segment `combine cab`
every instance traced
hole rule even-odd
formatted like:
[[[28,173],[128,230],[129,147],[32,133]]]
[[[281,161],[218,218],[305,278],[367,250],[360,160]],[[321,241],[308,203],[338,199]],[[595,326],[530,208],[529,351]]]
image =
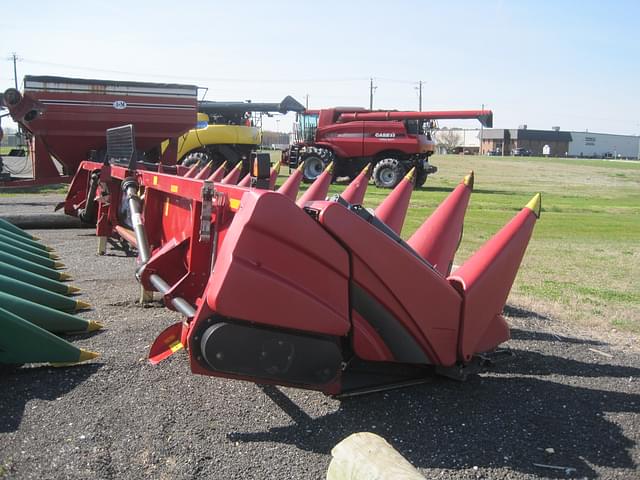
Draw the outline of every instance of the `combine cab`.
[[[335,162],[335,176],[353,179],[365,165],[371,164],[373,180],[378,187],[394,188],[411,167],[416,169],[416,186],[422,186],[428,175],[437,171],[436,167],[429,164],[429,157],[434,153],[435,145],[430,132],[436,119],[479,119],[484,126],[492,126],[492,111],[403,112],[399,111],[371,111],[355,108],[338,107],[329,109],[309,110],[299,115],[295,127],[296,142],[289,148],[288,159],[291,169],[303,164],[304,182],[310,182],[316,179],[330,162]]]
[[[225,176],[194,166],[184,175],[113,161],[136,156],[125,148],[136,143],[126,139],[133,129],[111,131],[113,151],[107,153],[108,163],[83,162],[78,175],[96,178],[104,195],[98,195],[98,234],[103,252],[106,236],[118,234],[139,249],[137,277],[146,291],[160,292],[167,307],[181,313],[185,319],[163,331],[151,347],[150,362],[157,363],[183,348],[188,352],[192,373],[317,390],[333,395],[360,393],[419,382],[434,372],[462,379],[479,357],[491,352],[509,338],[509,328],[501,313],[540,212],[540,198],[538,194],[509,223],[451,275],[451,265],[462,234],[464,216],[473,186],[473,174],[465,178],[406,243],[400,234],[416,179],[412,169],[373,213],[361,206],[369,179],[366,167],[339,196],[325,200],[334,173],[330,164],[299,199],[297,195],[303,168],[296,169],[277,191],[272,191],[276,176],[264,159],[257,159],[252,174],[236,184],[239,175]],[[73,182],[65,209],[73,214],[73,199],[83,182]]]

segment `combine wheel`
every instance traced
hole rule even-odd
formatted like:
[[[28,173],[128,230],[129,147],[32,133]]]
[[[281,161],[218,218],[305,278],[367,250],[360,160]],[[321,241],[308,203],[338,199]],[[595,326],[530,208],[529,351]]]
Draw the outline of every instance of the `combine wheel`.
[[[381,188],[394,188],[400,181],[406,173],[403,165],[397,158],[384,158],[375,164],[372,175],[375,185]]]
[[[314,181],[324,170],[326,165],[321,157],[314,154],[313,155],[309,155],[304,158],[303,175],[303,181],[306,183],[310,183]]]
[[[417,168],[417,173],[415,183],[415,188],[422,187],[425,183],[429,174],[429,172],[423,168],[421,166],[418,170]]]
[[[199,163],[201,167],[205,166],[208,162],[212,160],[209,154],[205,152],[201,151],[196,151],[198,152],[193,152],[187,155],[183,160],[181,164],[186,167],[190,167],[197,163]]]

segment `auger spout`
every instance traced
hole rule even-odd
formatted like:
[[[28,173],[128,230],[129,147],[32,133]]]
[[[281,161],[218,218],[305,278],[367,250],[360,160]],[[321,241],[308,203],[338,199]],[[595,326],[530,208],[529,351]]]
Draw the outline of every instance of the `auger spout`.
[[[411,237],[407,243],[419,254],[436,268],[441,274],[446,275],[450,273],[456,251],[462,237],[464,218],[473,187],[474,175],[472,170],[464,179],[447,197]]]
[[[541,197],[538,193],[514,218],[489,240],[447,280],[464,296],[463,309],[461,317],[461,330],[459,346],[459,354],[464,362],[469,361],[475,353],[493,350],[496,346],[510,338],[509,328],[501,314],[514,281],[537,220],[541,211]]]

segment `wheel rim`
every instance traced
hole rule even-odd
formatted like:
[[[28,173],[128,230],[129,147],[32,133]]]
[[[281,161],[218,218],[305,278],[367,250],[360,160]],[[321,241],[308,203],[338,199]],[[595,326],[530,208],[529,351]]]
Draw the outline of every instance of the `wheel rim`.
[[[386,186],[391,185],[394,183],[395,179],[395,173],[392,169],[388,168],[383,168],[379,173],[379,180],[381,184]]]
[[[320,158],[314,157],[310,157],[305,160],[304,169],[304,176],[309,179],[314,179],[318,177],[322,173],[324,169],[324,164]]]

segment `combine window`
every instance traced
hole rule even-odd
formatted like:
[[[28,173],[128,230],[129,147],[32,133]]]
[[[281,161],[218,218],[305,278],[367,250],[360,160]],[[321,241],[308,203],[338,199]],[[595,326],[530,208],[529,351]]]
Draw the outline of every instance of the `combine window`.
[[[296,142],[302,143],[307,142],[313,142],[315,139],[315,134],[318,124],[318,114],[298,114],[298,121],[295,126],[295,130]]]
[[[422,120],[405,120],[405,127],[408,134],[415,135],[425,135],[429,133],[429,126],[430,128],[429,122]]]

